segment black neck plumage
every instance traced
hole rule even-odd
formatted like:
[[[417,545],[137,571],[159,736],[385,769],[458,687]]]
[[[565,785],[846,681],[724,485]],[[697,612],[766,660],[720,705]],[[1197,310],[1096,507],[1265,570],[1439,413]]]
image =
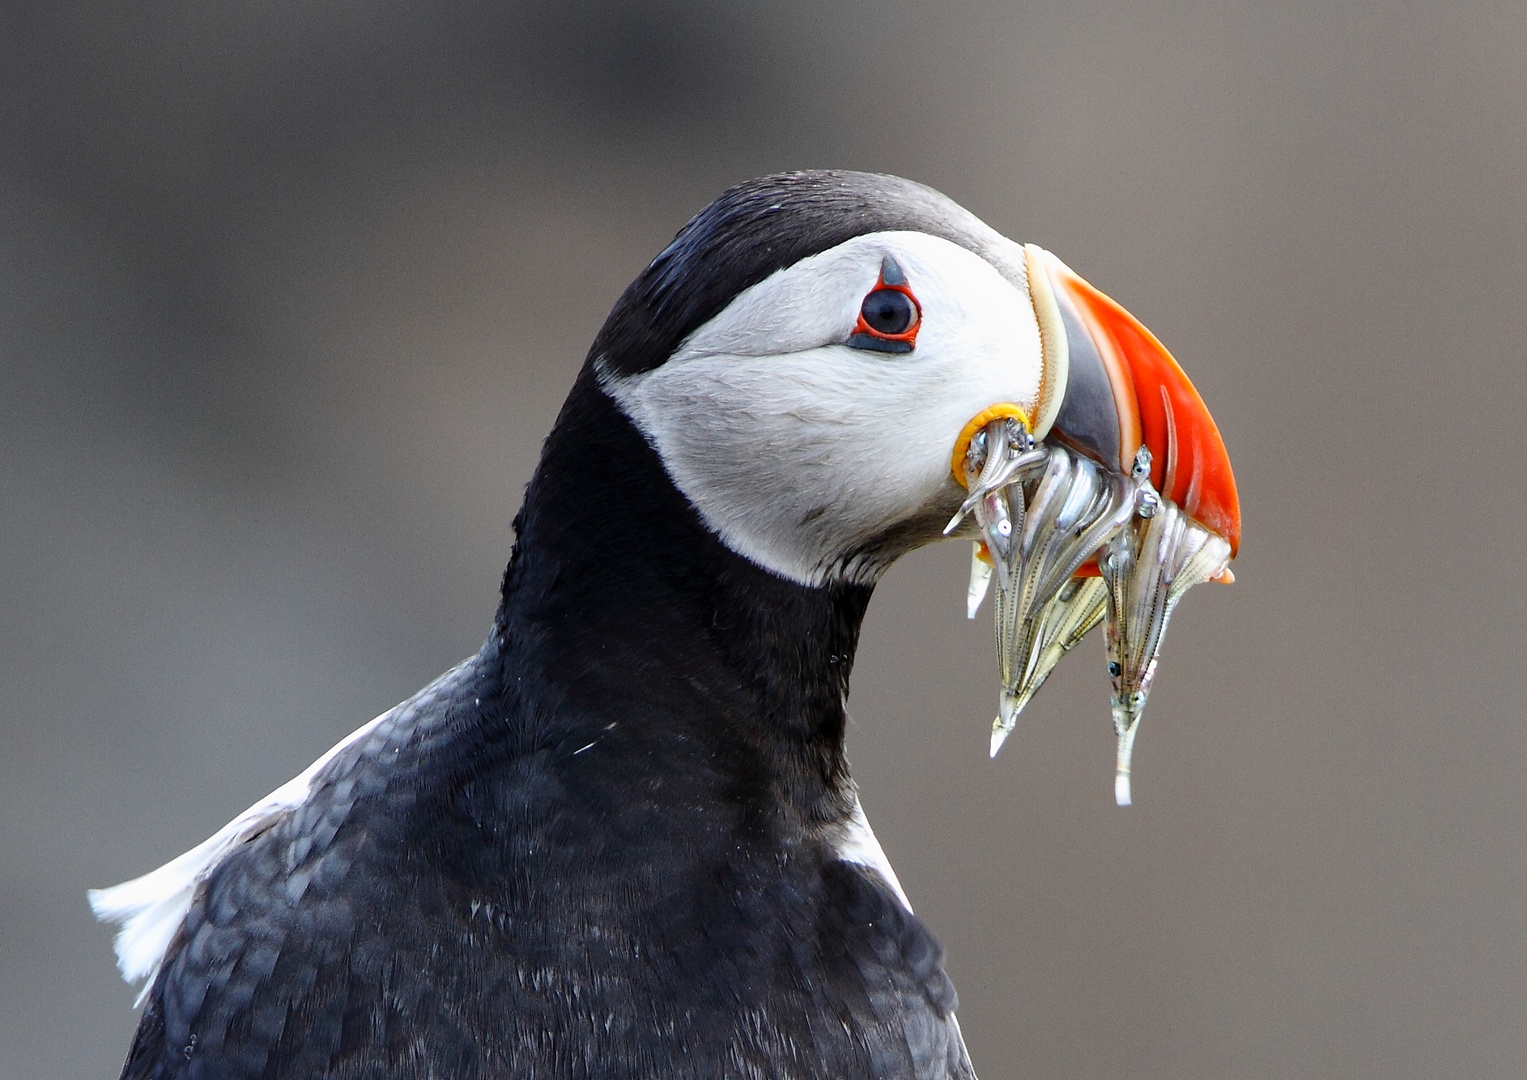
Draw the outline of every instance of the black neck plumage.
[[[762,782],[811,821],[841,818],[849,789],[843,754],[844,704],[855,648],[871,587],[853,583],[807,588],[764,570],[726,548],[672,483],[654,450],[599,386],[590,367],[583,369],[550,436],[516,522],[517,543],[503,582],[503,597],[490,644],[518,679],[544,680],[546,692],[574,707],[553,709],[559,721],[588,728],[564,733],[569,740],[594,739],[616,713],[635,722],[685,729],[684,739],[698,741],[721,769],[732,768]],[[650,756],[662,740],[638,739],[634,745]]]

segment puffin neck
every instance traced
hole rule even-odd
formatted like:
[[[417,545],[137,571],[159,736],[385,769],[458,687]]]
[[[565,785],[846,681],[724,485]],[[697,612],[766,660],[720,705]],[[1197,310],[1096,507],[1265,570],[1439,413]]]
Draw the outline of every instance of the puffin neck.
[[[848,679],[871,586],[846,582],[808,588],[764,570],[726,547],[673,484],[655,451],[600,387],[590,365],[584,367],[548,439],[515,525],[517,535],[493,635],[508,653],[528,649],[539,674],[576,700],[653,698],[671,711],[675,700],[714,714],[717,728],[763,750],[767,745],[799,757],[835,789],[847,782],[842,749]]]

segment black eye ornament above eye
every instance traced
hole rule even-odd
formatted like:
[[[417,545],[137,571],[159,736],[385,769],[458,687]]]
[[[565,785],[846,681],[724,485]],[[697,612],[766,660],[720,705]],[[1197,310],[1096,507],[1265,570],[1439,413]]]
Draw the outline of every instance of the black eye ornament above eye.
[[[851,347],[890,353],[905,354],[913,351],[921,318],[920,306],[907,283],[906,274],[890,256],[885,256],[877,285],[864,298],[854,331],[846,343]]]

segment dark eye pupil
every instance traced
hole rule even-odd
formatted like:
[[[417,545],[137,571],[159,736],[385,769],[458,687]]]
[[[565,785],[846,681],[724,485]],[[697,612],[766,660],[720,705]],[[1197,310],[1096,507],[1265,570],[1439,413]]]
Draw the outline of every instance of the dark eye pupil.
[[[863,302],[861,313],[867,325],[878,333],[886,335],[898,335],[909,331],[916,318],[916,307],[904,293],[890,289],[879,289],[868,294]]]

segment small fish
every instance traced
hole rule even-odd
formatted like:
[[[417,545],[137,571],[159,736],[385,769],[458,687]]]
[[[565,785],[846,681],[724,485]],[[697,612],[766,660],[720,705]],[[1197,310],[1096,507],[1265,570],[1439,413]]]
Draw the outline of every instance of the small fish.
[[[1130,776],[1133,745],[1171,612],[1189,587],[1208,580],[1229,580],[1230,542],[1190,517],[1151,485],[1151,452],[1142,444],[1126,477],[1062,445],[1036,446],[1019,420],[1004,418],[991,423],[973,438],[964,463],[969,496],[945,531],[950,533],[972,514],[983,538],[974,544],[966,614],[973,618],[994,576],[998,582],[994,606],[1000,682],[999,711],[993,723],[990,750],[994,757],[1024,709],[1061,658],[1100,622],[1105,622],[1117,746],[1115,796],[1121,807],[1132,803]]]
[[[972,559],[969,583],[967,591],[967,619],[973,621],[989,589],[993,568],[993,562],[982,541],[974,541],[972,545]]]
[[[1001,693],[999,714],[992,728],[993,755],[1016,724],[1017,715],[1038,690],[1061,657],[1098,623],[1103,614],[1104,591],[1090,578],[1076,579],[1076,572],[1123,526],[1133,509],[1132,491],[1127,479],[1105,471],[1089,459],[1058,445],[1048,447],[1044,471],[1025,493],[1025,527],[1011,555],[1006,588],[1000,588],[996,601],[996,633]]]
[[[1110,541],[1098,564],[1107,589],[1106,643],[1113,688],[1111,706],[1117,741],[1115,796],[1119,806],[1131,805],[1131,759],[1136,732],[1152,684],[1161,645],[1171,614],[1187,588],[1226,575],[1231,554],[1230,543],[1188,516],[1175,503],[1159,496],[1149,481],[1150,454],[1141,446],[1132,475],[1137,493],[1134,517]]]

